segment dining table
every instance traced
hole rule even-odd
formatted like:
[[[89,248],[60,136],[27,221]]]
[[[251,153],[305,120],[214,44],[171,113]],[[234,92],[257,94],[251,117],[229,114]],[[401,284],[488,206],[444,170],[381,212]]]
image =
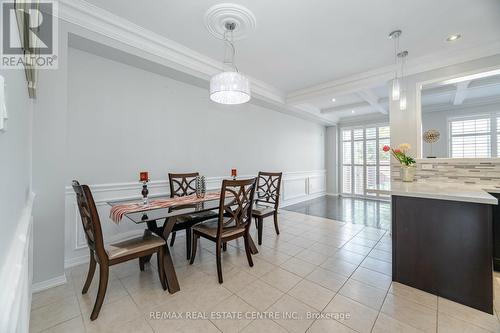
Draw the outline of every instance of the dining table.
[[[212,195],[208,195],[206,199],[200,198],[200,201],[195,203],[188,203],[180,197],[176,198],[171,198],[166,195],[149,196],[150,203],[163,200],[173,200],[172,205],[158,208],[155,204],[142,205],[142,199],[130,199],[111,201],[107,202],[112,208],[116,206],[122,207],[132,204],[137,204],[136,208],[131,212],[124,213],[121,219],[130,221],[136,224],[146,224],[147,228],[144,233],[152,233],[164,239],[166,243],[165,247],[164,266],[168,291],[172,294],[181,290],[180,288],[170,251],[167,242],[178,219],[182,216],[211,211],[219,211],[220,203],[220,196],[214,196],[212,191]],[[250,235],[249,243],[252,254],[257,254],[258,250],[253,240]],[[234,199],[231,197],[226,197],[224,204],[228,204]],[[150,261],[150,256],[140,260]],[[174,202],[177,198],[179,203]]]

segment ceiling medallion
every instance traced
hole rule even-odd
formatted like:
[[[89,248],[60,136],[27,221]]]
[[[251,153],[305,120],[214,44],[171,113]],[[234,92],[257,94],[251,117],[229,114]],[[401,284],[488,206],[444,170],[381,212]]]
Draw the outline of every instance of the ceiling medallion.
[[[245,38],[256,29],[256,19],[252,12],[245,7],[236,4],[228,3],[220,3],[222,4],[217,4],[209,8],[205,14],[204,19],[205,25],[208,31],[217,38],[223,40],[224,38],[224,34],[227,30],[226,25],[228,23],[235,23],[236,27],[234,31],[232,31],[232,40],[240,40]]]

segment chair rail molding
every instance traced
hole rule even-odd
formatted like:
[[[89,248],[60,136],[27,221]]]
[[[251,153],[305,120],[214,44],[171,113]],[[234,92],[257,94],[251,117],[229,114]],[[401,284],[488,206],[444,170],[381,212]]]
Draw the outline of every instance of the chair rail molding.
[[[125,182],[121,183],[98,184],[90,185],[101,221],[105,242],[109,243],[121,241],[136,236],[141,235],[146,227],[145,225],[138,225],[126,220],[117,225],[109,219],[110,207],[108,201],[140,199],[141,195],[142,184],[138,182]],[[322,196],[326,194],[326,170],[290,172],[283,173],[280,207],[283,207]],[[89,258],[89,253],[79,214],[75,195],[71,186],[67,186],[65,196],[65,268],[71,267],[87,262]],[[150,197],[162,195],[169,195],[169,189],[168,180],[157,180],[149,182],[148,186]],[[206,182],[207,190],[216,190],[220,188],[223,179],[227,179],[229,177],[207,177]],[[238,178],[255,177],[257,175],[243,175]]]
[[[30,192],[15,231],[14,236],[6,254],[6,261],[0,269],[0,303],[0,332],[28,332],[31,306],[32,283],[33,269],[32,261],[33,241],[33,219],[32,212],[35,194]]]

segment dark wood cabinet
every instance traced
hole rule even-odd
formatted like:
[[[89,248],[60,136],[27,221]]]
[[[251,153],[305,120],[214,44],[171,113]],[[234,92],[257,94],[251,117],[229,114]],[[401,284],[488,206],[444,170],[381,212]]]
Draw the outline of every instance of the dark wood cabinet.
[[[492,208],[492,213],[493,243],[493,266],[495,271],[500,271],[500,205],[494,205]],[[489,193],[497,198],[500,203],[500,193]]]
[[[493,283],[492,270],[493,236],[492,225],[493,205],[401,196],[392,196],[393,280],[492,314],[493,310]]]

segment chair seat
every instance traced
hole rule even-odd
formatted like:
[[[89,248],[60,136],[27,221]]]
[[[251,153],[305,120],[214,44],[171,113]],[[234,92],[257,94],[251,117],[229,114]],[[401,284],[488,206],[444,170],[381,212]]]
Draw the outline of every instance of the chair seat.
[[[115,259],[148,250],[156,248],[165,245],[166,243],[163,239],[154,235],[148,234],[143,236],[138,237],[112,244],[106,246],[106,252],[110,260]]]
[[[252,215],[255,216],[264,216],[272,214],[275,210],[274,207],[267,206],[261,205],[255,205],[252,211]]]
[[[218,220],[219,219],[215,218],[199,224],[193,227],[193,230],[199,233],[201,233],[215,238],[217,236]],[[222,233],[222,237],[229,237],[234,235],[239,234],[245,231],[245,227],[242,226],[237,228],[231,228],[230,225],[225,225],[226,230]]]

